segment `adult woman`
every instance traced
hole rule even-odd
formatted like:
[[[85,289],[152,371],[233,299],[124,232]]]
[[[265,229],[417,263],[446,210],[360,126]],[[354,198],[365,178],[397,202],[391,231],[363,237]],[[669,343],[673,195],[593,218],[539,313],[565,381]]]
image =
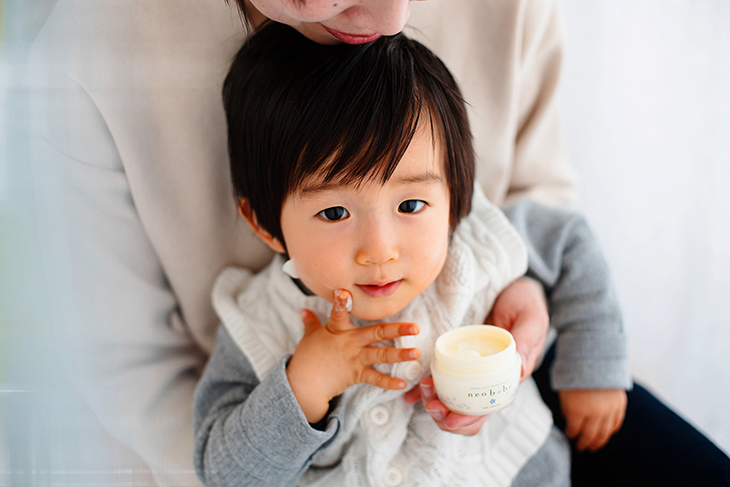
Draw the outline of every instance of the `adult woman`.
[[[146,459],[161,482],[195,483],[191,462],[192,441],[191,398],[198,374],[212,348],[217,324],[208,297],[214,277],[223,266],[233,263],[259,270],[270,256],[238,220],[230,195],[220,88],[229,62],[246,34],[233,10],[219,0],[161,0],[157,2],[78,0],[60,0],[38,40],[33,59],[44,85],[35,119],[40,208],[52,281],[57,314],[71,345],[80,349],[74,366],[88,370],[76,377],[85,396],[107,428]],[[433,1],[413,5],[412,23],[418,37],[444,59],[459,80],[469,104],[480,166],[478,176],[488,196],[497,203],[528,195],[554,204],[572,200],[572,178],[562,155],[554,96],[562,55],[560,20],[555,2],[485,2],[477,0]],[[254,27],[266,18],[289,23],[320,42],[363,42],[402,30],[412,5],[406,0],[325,1],[254,0],[243,4]],[[544,337],[548,317],[536,291],[528,282],[518,282],[501,296],[494,314],[513,328],[530,370]]]

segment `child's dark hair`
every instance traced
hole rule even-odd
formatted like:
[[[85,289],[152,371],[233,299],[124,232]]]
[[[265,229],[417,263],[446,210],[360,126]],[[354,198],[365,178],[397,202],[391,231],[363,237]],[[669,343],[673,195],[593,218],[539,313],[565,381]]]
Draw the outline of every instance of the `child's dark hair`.
[[[309,177],[319,175],[328,181],[355,184],[370,179],[386,182],[397,166],[419,125],[430,127],[433,138],[443,149],[444,169],[450,191],[450,222],[452,230],[470,210],[474,176],[474,155],[464,102],[455,81],[443,63],[423,45],[400,34],[361,45],[320,46],[286,25],[271,23],[252,36],[239,51],[224,82],[223,96],[227,119],[232,181],[236,198],[248,200],[258,224],[285,246],[280,224],[281,211],[286,198]]]

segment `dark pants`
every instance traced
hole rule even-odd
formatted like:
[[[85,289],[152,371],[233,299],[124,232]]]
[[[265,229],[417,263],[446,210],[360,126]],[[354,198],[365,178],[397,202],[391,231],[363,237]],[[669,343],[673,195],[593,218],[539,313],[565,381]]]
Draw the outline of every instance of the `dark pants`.
[[[668,408],[641,386],[634,384],[634,389],[628,392],[628,405],[623,426],[602,449],[595,452],[579,452],[572,443],[572,483],[573,487],[628,486],[670,486],[693,487],[730,486],[730,459],[706,437]],[[555,346],[553,345],[540,368],[533,374],[543,399],[552,411],[556,426],[564,431],[565,421],[560,408],[558,394],[549,387],[548,371],[554,356]]]

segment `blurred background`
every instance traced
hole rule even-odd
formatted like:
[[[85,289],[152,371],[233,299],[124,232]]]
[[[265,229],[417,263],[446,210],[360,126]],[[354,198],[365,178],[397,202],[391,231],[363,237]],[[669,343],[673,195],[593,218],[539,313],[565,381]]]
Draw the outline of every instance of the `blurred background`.
[[[630,339],[631,364],[634,377],[707,435],[726,452],[730,452],[730,316],[730,87],[730,1],[714,0],[563,0],[567,40],[567,55],[561,91],[568,155],[579,177],[580,206],[592,224],[609,259],[621,299]],[[29,46],[53,5],[55,0],[0,0],[0,315],[0,485],[148,485],[151,481],[135,454],[111,442],[60,371],[44,298],[27,153],[26,109],[29,94],[22,67]]]

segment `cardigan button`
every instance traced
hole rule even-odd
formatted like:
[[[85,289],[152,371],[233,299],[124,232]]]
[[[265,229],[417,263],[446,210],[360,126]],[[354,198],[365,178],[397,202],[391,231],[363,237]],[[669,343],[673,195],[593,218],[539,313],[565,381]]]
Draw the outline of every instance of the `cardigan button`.
[[[384,425],[389,422],[390,418],[390,413],[389,409],[385,406],[379,404],[370,409],[369,414],[371,421],[376,425],[380,426]]]
[[[405,369],[404,374],[406,380],[411,382],[417,380],[421,375],[423,371],[423,366],[417,361],[413,361],[407,365]]]
[[[403,483],[403,474],[401,470],[395,467],[390,467],[386,470],[384,480],[386,485],[390,487],[397,487]]]

